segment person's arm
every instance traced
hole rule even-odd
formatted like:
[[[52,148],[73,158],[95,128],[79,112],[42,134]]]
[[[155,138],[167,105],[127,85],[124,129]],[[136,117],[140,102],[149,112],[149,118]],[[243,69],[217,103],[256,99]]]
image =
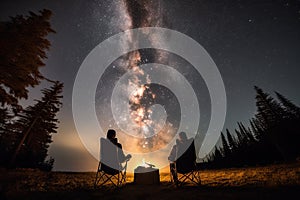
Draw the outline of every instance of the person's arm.
[[[118,148],[122,149],[122,145],[120,143],[116,143],[116,144]]]
[[[172,149],[168,158],[169,161],[174,162],[176,159],[176,146],[175,144],[172,148]]]
[[[131,156],[129,153],[126,157],[122,149],[122,145],[119,143],[117,143],[118,149],[118,158],[120,163],[126,162],[125,161],[130,159],[131,157]]]

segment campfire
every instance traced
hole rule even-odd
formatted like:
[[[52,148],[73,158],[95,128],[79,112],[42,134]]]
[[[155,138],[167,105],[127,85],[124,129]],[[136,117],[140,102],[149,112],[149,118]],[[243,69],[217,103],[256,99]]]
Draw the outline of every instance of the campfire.
[[[141,166],[137,166],[134,171],[134,183],[137,184],[159,184],[160,180],[159,175],[159,169],[155,168],[154,169],[155,165],[152,164],[147,162],[146,163],[144,159],[142,160],[142,164]]]

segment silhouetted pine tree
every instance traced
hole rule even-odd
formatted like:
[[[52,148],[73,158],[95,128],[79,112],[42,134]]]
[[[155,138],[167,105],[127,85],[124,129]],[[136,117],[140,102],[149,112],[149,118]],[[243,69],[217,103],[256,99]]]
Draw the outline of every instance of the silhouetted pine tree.
[[[40,100],[36,105],[27,108],[22,112],[22,108],[18,102],[21,98],[28,99],[28,86],[34,87],[46,78],[40,72],[41,67],[45,65],[43,60],[47,58],[46,53],[50,46],[50,42],[47,38],[48,34],[56,32],[51,27],[50,23],[51,11],[45,9],[36,14],[30,11],[28,16],[17,15],[16,17],[11,17],[9,21],[0,22],[0,112],[0,166],[8,165],[10,159],[13,163],[17,154],[21,159],[25,160],[24,153],[26,149],[31,149],[31,153],[36,155],[36,157],[44,157],[40,155],[46,155],[43,151],[36,153],[36,149],[40,146],[46,147],[50,140],[45,136],[42,140],[41,138],[45,131],[52,129],[47,127],[47,123],[39,123],[41,118],[34,119],[34,115],[37,114],[41,104]],[[53,164],[53,158],[43,164],[49,165]],[[46,117],[51,115],[50,111],[43,120],[47,121]],[[38,123],[42,127],[37,127]],[[19,153],[20,150],[25,150]],[[30,158],[29,160],[25,162],[30,162]],[[42,109],[40,112],[44,112]]]
[[[251,129],[247,128],[246,129],[242,122],[238,122],[238,124],[239,130],[245,139],[243,139],[247,142],[245,143],[251,143],[255,142],[254,136],[251,131]]]
[[[240,147],[245,145],[246,144],[246,140],[245,139],[239,130],[235,129],[235,132],[237,136],[237,146]]]
[[[218,149],[220,148],[215,148],[215,150],[213,158],[214,160],[212,161],[216,162],[216,164],[218,167],[221,163],[222,165],[223,157],[222,150]]]
[[[8,161],[9,157],[9,153],[11,150],[11,145],[10,145],[14,139],[14,134],[11,134],[8,127],[10,126],[10,121],[12,117],[9,113],[7,108],[0,108],[0,159],[0,166],[2,166]]]
[[[294,158],[300,155],[299,140],[300,142],[300,129],[299,125],[300,121],[300,108],[294,104],[289,100],[285,97],[277,92],[275,92],[282,106],[285,111],[280,122],[279,122],[275,128],[275,132],[278,134],[278,138],[279,144],[283,151],[285,159],[289,160]]]
[[[256,118],[251,118],[250,121],[250,126],[252,130],[255,140],[259,140],[261,134],[263,134],[263,133],[259,126]]]
[[[268,93],[263,92],[263,90],[255,85],[256,94],[256,98],[255,96],[256,101],[257,113],[255,116],[264,126],[264,128],[269,128],[273,126],[281,119],[283,114],[284,114],[284,110],[280,105],[280,104],[273,99]]]
[[[45,158],[46,160],[49,145],[52,141],[52,134],[56,132],[58,120],[56,117],[56,115],[59,111],[62,104],[61,101],[62,96],[61,95],[63,87],[63,84],[59,82],[54,82],[54,85],[49,89],[42,89],[43,96],[41,100],[35,100],[38,102],[32,106],[28,106],[23,112],[19,114],[19,118],[15,124],[16,128],[19,130],[19,134],[21,138],[12,156],[11,164],[15,164],[16,166],[29,167],[35,168],[38,167],[45,166]],[[50,160],[49,162],[53,164],[53,161]]]
[[[9,117],[10,119],[9,115],[8,110],[4,108],[0,108],[0,142],[6,129],[6,127],[8,123]]]
[[[239,150],[238,147],[239,146],[234,136],[233,137],[228,129],[226,129],[226,135],[228,143],[230,150],[230,154],[227,158],[229,165],[230,166],[237,166],[239,162],[239,158],[240,156],[238,150]]]
[[[221,138],[222,146],[223,156],[225,157],[229,155],[230,155],[231,151],[227,141],[222,131],[221,134]]]
[[[284,109],[280,106],[280,104],[273,99],[270,95],[266,93],[261,89],[256,86],[255,85],[255,89],[257,93],[256,95],[256,99],[257,113],[255,116],[259,121],[260,122],[260,126],[263,127],[265,134],[264,132],[265,139],[271,141],[277,149],[279,151],[275,154],[278,154],[278,161],[282,158],[286,157],[284,150],[281,145],[280,142],[281,138],[281,134],[278,130],[278,125],[280,124],[285,113]]]
[[[226,134],[228,142],[229,147],[231,151],[232,151],[236,149],[236,142],[232,135],[231,134],[227,128],[226,130]]]
[[[29,16],[25,17],[21,15],[15,17],[11,17],[11,20],[6,22],[0,22],[0,101],[0,106],[11,105],[15,109],[21,109],[18,105],[18,100],[22,98],[27,99],[28,95],[27,87],[29,86],[33,87],[39,84],[44,77],[39,71],[41,67],[45,65],[43,61],[46,57],[46,51],[50,48],[50,43],[46,38],[49,33],[54,33],[53,28],[52,30],[50,24],[51,10],[43,10],[38,14],[29,11]]]
[[[298,107],[294,104],[288,99],[284,96],[277,92],[275,92],[277,97],[281,103],[285,110],[287,115],[286,117],[300,119],[300,108]]]
[[[277,94],[280,103],[274,99],[268,94],[258,87],[255,87],[256,93],[256,99],[257,113],[250,120],[250,127],[245,127],[242,122],[238,122],[238,128],[234,130],[236,134],[236,138],[230,134],[228,128],[226,131],[227,141],[222,132],[221,135],[222,147],[216,148],[214,152],[210,157],[208,166],[212,167],[226,167],[250,165],[265,164],[286,160],[294,159],[300,156],[300,147],[299,149],[300,133],[299,118],[297,117],[299,113],[299,108],[286,98],[278,93]],[[222,158],[217,158],[218,153],[222,153]]]

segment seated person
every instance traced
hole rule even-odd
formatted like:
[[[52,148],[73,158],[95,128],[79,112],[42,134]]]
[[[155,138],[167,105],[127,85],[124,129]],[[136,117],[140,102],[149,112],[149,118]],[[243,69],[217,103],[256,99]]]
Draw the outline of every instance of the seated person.
[[[189,171],[193,167],[196,157],[194,145],[193,138],[188,139],[186,133],[184,132],[180,132],[179,135],[179,139],[176,140],[176,144],[173,147],[168,158],[170,162],[170,169],[173,179],[175,183],[179,181],[177,175],[176,170],[180,172],[181,173],[185,173]]]
[[[116,136],[116,131],[112,129],[109,129],[107,133],[107,139],[111,141],[112,143],[118,147],[118,154],[119,162],[122,163],[126,161],[129,161],[131,158],[132,157],[131,154],[129,154],[125,156],[125,155],[122,149],[122,145],[120,143],[119,144],[117,139]]]

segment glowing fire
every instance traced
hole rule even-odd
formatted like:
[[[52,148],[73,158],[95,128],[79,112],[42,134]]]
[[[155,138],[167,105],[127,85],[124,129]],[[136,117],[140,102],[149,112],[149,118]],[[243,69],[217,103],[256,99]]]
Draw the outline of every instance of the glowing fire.
[[[155,165],[145,162],[145,161],[144,157],[142,160],[142,164],[140,165],[141,167],[150,168],[155,167]]]
[[[150,167],[145,163],[145,159],[143,157],[141,166],[144,167]]]

